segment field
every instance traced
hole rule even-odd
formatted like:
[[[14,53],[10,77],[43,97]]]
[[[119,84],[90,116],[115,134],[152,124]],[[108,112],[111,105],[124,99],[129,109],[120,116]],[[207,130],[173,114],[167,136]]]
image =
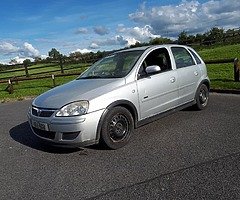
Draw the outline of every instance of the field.
[[[198,51],[198,52],[203,59],[206,60],[226,59],[231,58],[239,58],[240,60],[240,44],[236,44],[238,45],[231,45],[216,47],[211,47],[199,50]]]
[[[208,74],[210,78],[211,82],[211,88],[218,89],[240,89],[240,82],[235,82],[233,81],[234,73],[233,66],[232,62],[227,64],[208,64],[207,66]],[[204,60],[216,60],[220,59],[239,58],[240,60],[240,46],[239,44],[237,45],[227,45],[229,46],[211,48],[200,50],[198,52],[203,59]]]
[[[46,74],[50,74],[54,73],[55,74],[59,74],[60,72],[60,68],[59,64],[55,63],[48,63],[46,64],[39,64],[33,65],[28,67],[29,74],[31,75]],[[22,67],[19,69],[11,70],[7,70],[3,72],[0,72],[0,79],[3,79],[12,77],[16,76],[20,77],[25,76],[25,72]],[[77,64],[68,64],[64,65],[64,71],[69,72],[77,72],[83,68],[88,66],[91,64],[87,63],[81,63]]]
[[[51,78],[46,79],[22,81],[17,84],[14,84],[14,90],[13,94],[8,94],[8,92],[4,91],[7,87],[7,83],[0,83],[0,101],[2,102],[7,101],[12,99],[16,99],[20,100],[28,97],[32,97],[40,94],[52,88],[53,86],[53,82]],[[211,88],[218,89],[240,89],[240,82],[234,82],[233,79],[234,75],[233,68],[233,62],[228,64],[208,64],[207,67],[209,76],[211,80]],[[197,50],[205,62],[207,60],[226,59],[240,57],[240,44],[236,45],[230,45],[222,47],[211,47]],[[35,65],[28,67],[31,76],[41,73],[48,74],[60,74],[60,66],[57,64],[51,63],[49,64],[41,64]],[[64,65],[64,73],[74,73],[80,74],[89,66],[89,62],[88,64],[78,63],[80,64],[72,64]],[[22,71],[18,70],[14,70],[4,71],[4,73],[0,73],[0,79],[2,80],[9,77],[18,76],[24,76],[26,71]],[[57,77],[55,80],[57,86],[75,79],[77,75],[71,76]]]

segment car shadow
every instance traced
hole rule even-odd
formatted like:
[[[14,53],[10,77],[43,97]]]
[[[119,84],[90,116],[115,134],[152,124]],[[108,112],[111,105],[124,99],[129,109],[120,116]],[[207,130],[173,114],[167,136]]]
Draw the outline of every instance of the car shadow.
[[[78,148],[68,148],[56,147],[46,143],[38,138],[38,137],[34,135],[27,121],[23,123],[18,125],[12,128],[9,132],[12,139],[19,143],[32,148],[38,150],[45,152],[57,154],[68,154],[81,151],[84,151],[84,149]]]

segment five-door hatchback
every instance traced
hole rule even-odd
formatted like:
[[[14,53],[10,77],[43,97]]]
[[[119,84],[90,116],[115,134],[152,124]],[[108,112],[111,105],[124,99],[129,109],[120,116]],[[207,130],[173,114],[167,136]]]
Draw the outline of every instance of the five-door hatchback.
[[[203,61],[195,51],[190,47],[178,45],[159,45],[157,46],[152,46],[128,49],[116,52],[100,60],[91,66],[75,80],[63,85],[50,90],[39,96],[33,101],[28,113],[29,123],[35,135],[44,140],[60,146],[76,147],[85,146],[102,142],[112,149],[116,149],[122,147],[127,144],[133,131],[133,129],[157,119],[162,116],[168,113],[194,105],[199,110],[203,109],[208,105],[210,82],[207,73],[206,67]]]

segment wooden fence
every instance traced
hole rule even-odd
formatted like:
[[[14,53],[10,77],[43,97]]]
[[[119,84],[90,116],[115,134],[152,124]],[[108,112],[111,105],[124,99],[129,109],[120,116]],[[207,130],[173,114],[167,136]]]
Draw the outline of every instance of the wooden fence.
[[[59,67],[59,69],[51,70],[47,70],[44,72],[37,72],[29,74],[29,70],[30,71],[38,69],[42,69],[50,67],[59,65],[59,63],[51,63],[47,66],[35,67],[29,68],[28,67],[27,72],[25,68],[9,70],[7,71],[0,71],[0,74],[4,74],[18,72],[25,72],[21,75],[16,76],[19,77],[29,77],[29,75],[33,76],[37,75],[53,73],[58,72],[64,74],[65,72],[70,70],[82,68],[83,66],[76,67],[71,67],[63,68]],[[13,76],[7,76],[9,77],[4,77],[0,79],[0,83],[7,82],[5,81],[13,78]],[[83,63],[85,66],[90,65],[90,63]],[[67,64],[72,64],[70,63],[64,63]]]
[[[56,77],[70,76],[75,75],[79,75],[79,73],[78,73],[74,72],[76,73],[71,73],[52,75],[50,74],[42,76],[32,77],[13,77],[7,80],[0,80],[0,83],[8,83],[8,85],[6,89],[5,90],[12,94],[14,91],[13,85],[16,84],[21,81],[35,80],[44,79],[49,79],[51,78],[53,83],[53,87],[57,86],[56,85],[55,80]],[[218,64],[229,63],[233,63],[234,76],[233,78],[235,82],[239,82],[240,80],[239,75],[240,77],[240,62],[238,58],[230,59],[212,60],[205,61],[206,64]],[[39,74],[43,74],[45,73],[41,73]]]
[[[239,75],[240,77],[240,62],[238,58],[233,58],[231,59],[227,59],[215,60],[211,60],[205,61],[205,64],[218,64],[229,63],[233,63],[234,78],[234,82],[239,82],[240,80]]]

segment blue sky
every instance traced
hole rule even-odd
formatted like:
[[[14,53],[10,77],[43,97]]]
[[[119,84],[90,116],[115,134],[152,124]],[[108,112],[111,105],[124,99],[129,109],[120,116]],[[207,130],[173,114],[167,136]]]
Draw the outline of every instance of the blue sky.
[[[239,0],[171,0],[166,1],[160,0],[149,0],[145,1],[137,0],[109,0],[101,1],[94,0],[90,1],[70,0],[40,0],[2,0],[0,3],[0,25],[1,29],[0,34],[0,63],[6,63],[15,58],[16,62],[26,58],[43,57],[54,47],[67,56],[71,52],[78,51],[82,52],[117,49],[133,44],[137,41],[142,42],[146,42],[155,37],[167,37],[176,38],[181,31],[186,31],[191,34],[204,32],[215,26],[226,28],[239,28],[240,4]]]

